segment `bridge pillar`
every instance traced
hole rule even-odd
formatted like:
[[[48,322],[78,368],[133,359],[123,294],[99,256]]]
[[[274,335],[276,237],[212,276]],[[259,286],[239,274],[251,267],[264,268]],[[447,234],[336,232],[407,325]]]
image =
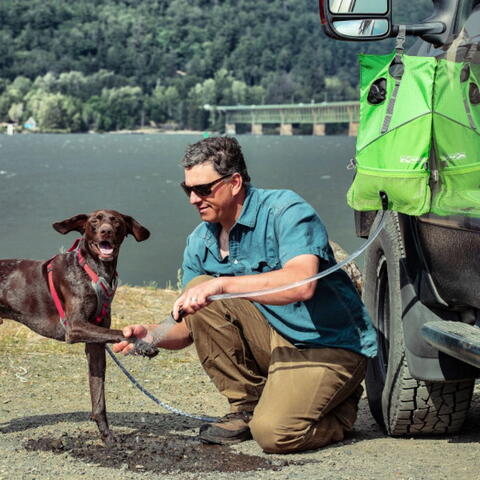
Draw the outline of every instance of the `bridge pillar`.
[[[359,123],[357,122],[350,122],[349,125],[348,135],[351,136],[356,136],[358,135],[358,131]]]
[[[316,136],[325,136],[325,124],[323,123],[315,123],[313,126],[313,135]]]
[[[256,135],[263,135],[263,129],[262,124],[256,124],[252,123],[251,126],[251,134]]]
[[[293,135],[292,126],[292,124],[286,123],[282,123],[280,126],[280,135],[290,136]]]
[[[228,135],[235,135],[236,133],[236,127],[234,123],[226,123],[225,126],[225,133]]]

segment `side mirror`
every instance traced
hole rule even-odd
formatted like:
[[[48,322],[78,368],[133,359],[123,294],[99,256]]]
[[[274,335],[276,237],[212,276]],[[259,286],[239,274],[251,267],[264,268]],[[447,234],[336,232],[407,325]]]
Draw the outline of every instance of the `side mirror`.
[[[392,0],[319,0],[320,17],[325,33],[329,36],[339,40],[362,41],[380,40],[389,37],[396,36],[398,32],[398,25],[394,25],[392,21]],[[406,25],[406,35],[413,35],[422,37],[423,39],[436,45],[442,45],[454,31],[455,21],[458,16],[458,0],[433,0],[434,13],[424,23]]]
[[[383,15],[387,13],[390,7],[389,4],[389,0],[329,0],[329,5],[328,5],[330,12],[334,14],[351,13],[363,15],[374,14]]]
[[[332,27],[336,33],[346,38],[349,37],[356,40],[360,38],[367,39],[384,38],[390,32],[390,26],[387,19],[377,19],[367,18],[369,19],[353,20],[333,20]]]
[[[364,40],[378,40],[391,36],[392,32],[391,12],[392,8],[392,0],[319,0],[320,14],[322,23],[327,34],[332,37],[337,39],[361,41]]]

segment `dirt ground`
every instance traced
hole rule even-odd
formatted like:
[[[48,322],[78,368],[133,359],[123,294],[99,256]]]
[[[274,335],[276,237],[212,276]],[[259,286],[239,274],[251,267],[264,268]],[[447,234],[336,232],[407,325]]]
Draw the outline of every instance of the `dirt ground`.
[[[109,422],[118,439],[116,446],[107,447],[100,442],[96,425],[89,421],[90,402],[87,383],[86,364],[81,346],[56,346],[50,341],[15,330],[12,322],[5,322],[0,328],[0,371],[2,386],[0,397],[0,479],[103,479],[231,479],[233,474],[236,479],[388,479],[403,480],[480,479],[480,473],[476,456],[480,434],[480,388],[476,390],[468,418],[460,434],[430,438],[392,438],[385,436],[370,415],[366,398],[361,399],[359,417],[354,430],[344,442],[320,450],[284,456],[264,454],[253,440],[231,447],[205,446],[195,439],[201,421],[173,414],[158,406],[134,387],[109,358],[106,388]],[[144,386],[163,401],[184,411],[204,415],[223,415],[226,411],[226,402],[214,389],[198,363],[192,348],[178,352],[162,352],[153,360],[127,356],[122,361]],[[116,318],[126,320],[130,315],[128,297],[136,292],[124,291],[117,304],[121,312]],[[158,307],[163,308],[162,301],[153,295],[151,300],[145,299],[145,311],[148,316]]]

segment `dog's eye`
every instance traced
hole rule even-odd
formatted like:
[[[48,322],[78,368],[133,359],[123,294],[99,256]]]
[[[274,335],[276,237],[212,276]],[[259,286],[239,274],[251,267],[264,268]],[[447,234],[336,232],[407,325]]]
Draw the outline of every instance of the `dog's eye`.
[[[102,214],[98,214],[96,217],[97,220],[102,220],[103,216]]]

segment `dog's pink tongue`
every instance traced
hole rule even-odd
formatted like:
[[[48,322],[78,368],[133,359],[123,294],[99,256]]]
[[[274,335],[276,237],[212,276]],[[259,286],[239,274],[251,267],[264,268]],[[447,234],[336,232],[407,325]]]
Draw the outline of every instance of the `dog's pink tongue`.
[[[107,256],[108,256],[112,254],[114,249],[112,247],[110,243],[105,241],[102,241],[99,245],[99,249],[101,254]]]

